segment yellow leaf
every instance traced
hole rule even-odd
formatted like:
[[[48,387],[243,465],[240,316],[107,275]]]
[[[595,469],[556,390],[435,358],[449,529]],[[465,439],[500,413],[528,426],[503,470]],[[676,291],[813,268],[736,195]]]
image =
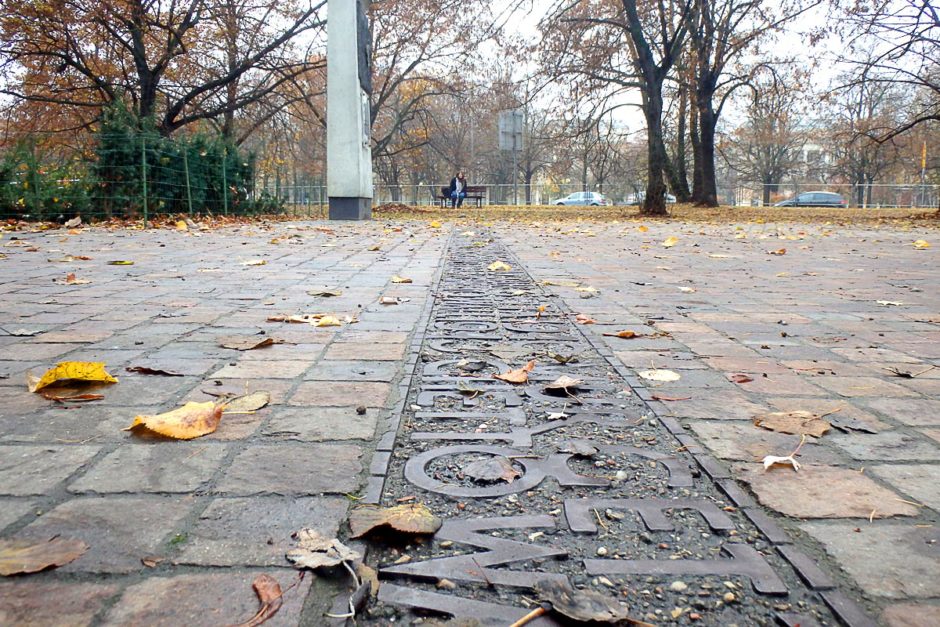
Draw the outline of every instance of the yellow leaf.
[[[349,523],[353,538],[358,538],[379,527],[390,527],[397,531],[414,534],[433,534],[442,526],[442,520],[431,512],[424,504],[414,503],[385,508],[370,506],[357,507],[350,512]]]
[[[913,242],[914,249],[926,249],[930,247],[930,243],[922,239],[920,239]]]
[[[134,261],[126,260],[114,260],[110,261],[107,261],[108,265],[134,265]]]
[[[432,228],[441,228],[442,224],[439,221],[435,220],[430,222],[429,226]]]
[[[266,265],[266,261],[262,259],[255,259],[249,260],[241,263],[241,265],[246,266],[259,266]]]
[[[774,255],[781,256],[786,254],[787,250],[786,248],[779,248],[781,249],[767,251],[768,254]]]
[[[142,427],[154,432],[171,438],[188,440],[209,434],[216,430],[221,419],[224,405],[211,402],[204,403],[190,402],[172,411],[156,415],[140,415],[136,416],[132,425],[123,430],[131,430],[138,427]]]
[[[315,327],[342,326],[342,322],[336,317],[327,315],[322,317],[316,322]]]
[[[495,261],[486,268],[490,271],[511,271],[511,266],[501,261]]]
[[[400,284],[413,283],[412,279],[399,276],[394,274],[391,279],[392,283]]]
[[[52,385],[65,382],[72,383],[76,382],[97,383],[117,383],[118,380],[106,372],[104,362],[90,362],[68,361],[61,362],[38,379],[28,374],[30,392],[36,392]]]
[[[639,231],[644,233],[649,231],[649,229],[648,227],[644,225],[641,225],[636,228],[639,230]]]
[[[369,251],[378,251],[381,249],[381,245],[379,244],[375,244],[366,249]]]
[[[528,380],[528,373],[534,369],[536,363],[533,359],[521,368],[509,371],[505,373],[492,375],[494,378],[512,383],[526,383]]]
[[[187,231],[189,230],[188,226],[185,221],[181,220],[180,220],[175,223],[175,226],[176,230],[181,231]]]
[[[662,242],[662,246],[668,248],[675,246],[679,242],[679,237],[671,236]]]

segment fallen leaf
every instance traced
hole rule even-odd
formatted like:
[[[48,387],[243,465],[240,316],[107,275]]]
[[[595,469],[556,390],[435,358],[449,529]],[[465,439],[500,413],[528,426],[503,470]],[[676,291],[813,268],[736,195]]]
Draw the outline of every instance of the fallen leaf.
[[[155,556],[149,556],[147,557],[141,558],[141,562],[145,567],[150,568],[154,568],[164,561],[166,558]]]
[[[395,297],[384,296],[380,298],[379,303],[383,305],[397,305],[401,302],[399,298]]]
[[[180,376],[185,376],[181,373],[142,366],[130,366],[125,368],[126,371],[136,373],[148,375],[158,375],[175,377]]]
[[[375,244],[373,245],[368,247],[367,251],[378,251],[382,248],[380,244]]]
[[[361,562],[357,564],[356,572],[362,581],[370,583],[370,596],[375,597],[379,590],[380,586],[377,571]]]
[[[691,400],[693,397],[677,397],[658,395],[653,394],[651,398],[658,401],[678,401]]]
[[[745,374],[741,373],[737,373],[733,374],[729,374],[728,377],[729,381],[740,384],[745,383],[751,382],[755,379]]]
[[[637,228],[637,230],[644,233],[649,231],[649,229],[647,226],[643,225],[639,225]]]
[[[259,266],[266,265],[266,260],[260,259],[251,259],[253,260],[248,260],[241,263],[241,265],[246,266]]]
[[[492,482],[503,480],[511,484],[515,478],[519,477],[522,473],[514,468],[511,460],[503,456],[497,455],[472,462],[461,469],[464,474],[475,480],[480,481]]]
[[[877,300],[876,303],[883,306],[904,306],[905,303],[899,301]]]
[[[579,354],[577,353],[569,355],[565,355],[549,351],[548,350],[547,355],[559,363],[564,364],[574,363],[578,362],[579,358]]]
[[[501,261],[496,261],[487,266],[488,271],[511,271],[511,266]]]
[[[429,227],[432,228],[441,228],[442,224],[438,221],[434,220],[429,223]]]
[[[651,370],[647,370],[639,371],[638,374],[641,378],[653,381],[662,382],[672,382],[680,380],[681,376],[677,373],[673,371],[664,369],[653,369]]]
[[[677,287],[681,292],[686,293],[694,293],[697,291],[693,288],[684,286]]]
[[[266,574],[260,574],[253,581],[252,586],[261,604],[261,606],[258,611],[252,618],[245,622],[234,626],[235,627],[257,627],[275,615],[281,607],[283,603],[283,594],[280,586],[276,579]]]
[[[68,273],[64,282],[65,284],[70,285],[79,285],[90,284],[92,280],[82,279],[78,279],[74,273]]]
[[[594,294],[600,291],[592,286],[580,286],[576,288],[577,292],[589,293]]]
[[[775,456],[769,455],[764,457],[762,461],[765,469],[767,470],[776,465],[790,465],[796,472],[801,468],[800,464],[791,456]]]
[[[316,322],[314,326],[319,327],[342,326],[342,322],[336,317],[327,315],[322,317]]]
[[[229,414],[254,412],[266,406],[270,402],[271,398],[270,393],[266,391],[258,391],[249,394],[233,398],[223,404],[223,413]]]
[[[362,555],[358,552],[346,546],[336,539],[327,537],[314,529],[305,528],[295,533],[298,547],[287,551],[286,558],[298,568],[308,568],[313,569],[338,566],[344,561],[351,562],[361,559]]]
[[[674,236],[670,236],[662,242],[661,246],[668,248],[675,246],[679,242],[679,238]]]
[[[209,434],[216,430],[221,419],[224,405],[209,401],[205,403],[189,402],[183,406],[172,411],[156,415],[139,415],[135,417],[134,422],[125,431],[140,427],[171,438],[188,440]]]
[[[915,249],[925,249],[930,248],[930,244],[927,240],[919,239],[915,241],[912,244]]]
[[[32,541],[0,539],[0,575],[5,576],[38,572],[50,567],[68,564],[83,555],[89,547],[86,543],[80,540],[55,537],[43,542],[36,543]]]
[[[312,296],[319,297],[336,297],[341,296],[342,292],[336,289],[322,289],[318,290],[313,290],[307,291],[307,294]]]
[[[373,506],[361,506],[352,510],[348,521],[352,532],[351,538],[359,538],[379,527],[389,527],[397,531],[413,534],[434,534],[442,524],[442,520],[431,512],[424,504],[414,503],[385,508]]]
[[[220,346],[225,348],[244,351],[257,349],[283,343],[283,340],[271,337],[260,339],[256,337],[248,336],[243,337],[235,336],[220,338]]]
[[[406,284],[413,283],[413,279],[402,277],[397,275],[393,275],[390,282],[397,284]]]
[[[561,375],[554,381],[545,385],[545,390],[563,390],[567,392],[569,388],[577,388],[578,386],[583,384],[583,380],[571,377],[567,375]]]
[[[76,216],[76,217],[69,220],[64,223],[63,227],[67,229],[72,229],[76,228],[82,224],[82,220],[80,216]]]
[[[618,332],[612,333],[603,333],[603,336],[616,337],[624,339],[633,339],[642,336],[631,330],[623,330]]]
[[[753,425],[772,431],[789,434],[800,435],[804,434],[816,437],[820,437],[829,431],[831,427],[830,423],[810,411],[792,411],[790,412],[776,412],[758,415],[753,418]]]
[[[128,260],[112,260],[107,262],[108,265],[114,265],[121,266],[134,265],[134,261]]]
[[[596,320],[585,314],[577,314],[575,320],[577,324],[587,325],[588,324],[595,324]]]
[[[546,286],[571,287],[577,287],[581,284],[579,281],[567,280],[543,280],[541,283]]]
[[[534,369],[536,363],[533,359],[521,368],[509,371],[505,373],[497,374],[492,375],[494,378],[512,383],[522,384],[528,382],[528,373]]]
[[[184,220],[180,220],[175,223],[175,226],[176,230],[181,231],[187,231],[190,229],[189,228],[187,224]]]
[[[293,315],[277,314],[276,315],[268,316],[266,320],[269,322],[282,322],[293,323],[314,324],[322,316],[307,314],[297,314]]]
[[[781,249],[767,251],[767,254],[781,256],[786,254],[787,250],[786,248],[779,248]]]
[[[100,394],[86,394],[64,395],[59,395],[55,394],[48,389],[47,389],[40,392],[40,394],[45,398],[57,402],[86,402],[105,399],[105,396]]]
[[[118,383],[117,379],[107,373],[103,362],[90,362],[69,361],[58,363],[55,367],[49,370],[40,378],[36,378],[27,372],[29,392],[36,392],[50,386],[55,385],[82,383]]]
[[[584,622],[598,622],[622,624],[649,625],[629,617],[626,609],[622,607],[616,599],[587,589],[579,590],[572,587],[567,581],[559,580],[541,580],[536,583],[535,589],[541,600],[551,603],[552,610],[572,620]]]

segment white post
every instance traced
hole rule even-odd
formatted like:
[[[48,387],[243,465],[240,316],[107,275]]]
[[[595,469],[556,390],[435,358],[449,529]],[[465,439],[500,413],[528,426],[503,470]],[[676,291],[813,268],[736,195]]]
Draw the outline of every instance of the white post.
[[[336,220],[371,220],[373,186],[370,138],[370,52],[371,45],[365,11],[368,0],[332,0],[328,5],[327,88],[327,192],[329,199],[329,218]]]

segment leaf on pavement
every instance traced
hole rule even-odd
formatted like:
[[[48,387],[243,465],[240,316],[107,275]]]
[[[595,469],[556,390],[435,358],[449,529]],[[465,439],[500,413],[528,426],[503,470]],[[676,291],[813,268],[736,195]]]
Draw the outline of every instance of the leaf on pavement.
[[[572,620],[582,622],[596,622],[647,626],[648,623],[629,618],[626,608],[622,607],[616,599],[590,590],[577,590],[566,581],[556,580],[542,580],[536,584],[535,589],[541,600],[551,603],[552,610]]]
[[[82,220],[80,216],[76,216],[76,217],[69,220],[64,223],[63,227],[67,229],[71,229],[76,228],[82,224]]]
[[[160,369],[143,366],[129,366],[124,369],[128,372],[149,375],[158,375],[175,377],[184,376],[182,373]]]
[[[29,392],[36,392],[52,385],[58,385],[80,383],[118,383],[117,379],[107,373],[103,362],[90,362],[69,361],[61,362],[44,374],[41,378],[37,378],[27,373]]]
[[[253,259],[245,261],[240,265],[247,266],[259,266],[266,265],[266,260],[260,259]]]
[[[590,324],[595,324],[597,321],[586,314],[577,314],[575,320],[577,324],[587,325]]]
[[[318,297],[338,297],[342,295],[341,291],[337,289],[318,289],[316,290],[311,290],[307,291],[307,295]]]
[[[283,340],[271,337],[267,337],[262,339],[252,336],[227,336],[220,339],[220,346],[225,348],[244,351],[262,348],[277,344],[283,343]]]
[[[319,327],[342,326],[342,322],[338,318],[334,316],[327,315],[322,317],[316,322],[314,326]]]
[[[663,241],[662,244],[663,247],[670,248],[674,246],[679,242],[679,238],[675,236],[670,236]]]
[[[772,431],[789,434],[800,435],[810,435],[819,438],[831,429],[830,423],[812,412],[799,410],[788,412],[776,412],[758,415],[753,418],[753,425]]]
[[[925,249],[930,248],[930,244],[927,240],[919,239],[915,241],[912,244],[915,249]]]
[[[469,463],[461,469],[464,474],[478,481],[489,482],[493,482],[502,480],[512,484],[515,478],[519,477],[522,473],[513,467],[512,461],[502,455],[492,456]]]
[[[79,285],[90,284],[92,280],[84,279],[78,279],[74,273],[68,273],[64,281],[65,284],[70,285]]]
[[[580,281],[568,280],[543,280],[541,283],[546,286],[571,287],[577,287],[581,284]]]
[[[431,228],[441,228],[442,224],[438,221],[436,220],[432,220],[429,224],[430,229]]]
[[[361,506],[352,510],[349,517],[349,523],[352,533],[351,538],[359,538],[377,528],[384,527],[389,527],[397,531],[412,534],[434,534],[442,524],[442,520],[431,512],[424,504],[415,503],[386,508],[371,506]]]
[[[397,275],[393,275],[390,282],[397,284],[406,284],[413,283],[413,280],[409,278],[403,277]]]
[[[571,377],[567,375],[561,375],[555,380],[545,385],[545,390],[551,391],[552,390],[562,390],[566,392],[583,384],[583,380]]]
[[[53,393],[49,388],[40,392],[40,395],[49,400],[62,403],[67,402],[87,402],[104,399],[106,397],[101,394],[84,394],[62,395]]]
[[[754,379],[746,374],[740,373],[727,374],[729,381],[740,384],[745,383],[752,382]]]
[[[488,271],[510,271],[512,267],[502,261],[496,261],[487,266]]]
[[[497,374],[493,375],[494,378],[508,382],[520,384],[528,382],[528,373],[534,369],[536,363],[533,359],[524,366],[522,368],[511,370],[505,373]]]
[[[762,461],[765,469],[766,470],[778,465],[785,466],[791,466],[794,471],[799,471],[801,465],[795,460],[793,456],[775,456],[769,455],[764,457]]]
[[[787,249],[785,248],[779,248],[781,249],[767,251],[767,254],[779,256],[785,255],[787,253]]]
[[[107,262],[108,265],[114,265],[121,266],[134,265],[134,261],[128,260],[112,260]]]
[[[5,576],[38,572],[50,567],[68,564],[83,555],[89,547],[85,542],[75,539],[55,538],[42,542],[11,539],[0,539],[0,575]]]
[[[681,376],[677,373],[673,371],[664,369],[653,369],[651,370],[647,370],[639,371],[638,374],[641,378],[653,381],[662,382],[672,382],[680,380]]]
[[[253,393],[233,398],[223,404],[223,413],[228,414],[243,413],[254,412],[266,406],[271,401],[270,393],[266,391],[258,391]]]
[[[279,584],[276,579],[266,574],[260,574],[254,580],[252,585],[261,604],[261,606],[258,611],[252,618],[247,621],[234,626],[235,627],[256,627],[264,623],[276,614],[283,604],[283,593]]]
[[[603,333],[603,336],[614,337],[625,339],[632,339],[643,336],[631,330],[624,330],[613,333]]]
[[[134,422],[124,431],[142,428],[170,438],[188,440],[215,432],[221,419],[224,405],[211,402],[204,403],[188,402],[183,406],[172,411],[156,415],[139,415],[135,417]]]
[[[190,229],[189,228],[187,224],[184,220],[180,220],[175,223],[175,229],[179,231],[187,231]]]
[[[337,566],[345,561],[353,562],[363,557],[360,553],[346,546],[336,539],[327,537],[314,529],[304,528],[296,532],[297,548],[291,549],[286,555],[287,559],[294,564],[296,568],[308,568],[313,569]]]

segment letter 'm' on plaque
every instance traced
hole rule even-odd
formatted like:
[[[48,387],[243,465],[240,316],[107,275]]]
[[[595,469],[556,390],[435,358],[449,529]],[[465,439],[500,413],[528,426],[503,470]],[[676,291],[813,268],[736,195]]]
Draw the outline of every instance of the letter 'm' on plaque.
[[[371,218],[372,192],[372,170],[370,136],[370,109],[369,94],[371,87],[370,49],[371,45],[366,14],[367,0],[332,0],[328,5],[327,86],[327,192],[329,200],[329,218],[333,220],[365,220]]]

